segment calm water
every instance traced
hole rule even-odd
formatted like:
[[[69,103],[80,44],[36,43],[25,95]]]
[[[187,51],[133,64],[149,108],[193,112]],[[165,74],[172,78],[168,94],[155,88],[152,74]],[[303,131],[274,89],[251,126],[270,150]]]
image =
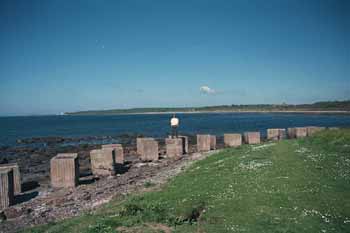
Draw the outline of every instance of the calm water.
[[[47,136],[62,136],[69,137],[92,136],[113,136],[126,133],[136,133],[154,137],[163,137],[167,135],[169,131],[169,120],[172,114],[162,114],[146,115],[127,115],[105,116],[47,116],[25,117],[0,117],[0,145],[11,145],[15,144],[16,139],[25,138]],[[186,134],[207,133],[219,135],[229,132],[260,131],[265,136],[267,128],[282,128],[311,125],[318,126],[331,126],[350,127],[350,115],[323,115],[301,114],[269,113],[213,113],[209,114],[178,114],[180,121],[180,132]]]

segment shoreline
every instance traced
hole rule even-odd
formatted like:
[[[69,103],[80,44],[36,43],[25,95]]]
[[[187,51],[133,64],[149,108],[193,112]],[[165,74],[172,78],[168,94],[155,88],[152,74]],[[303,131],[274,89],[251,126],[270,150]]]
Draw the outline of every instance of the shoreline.
[[[75,113],[53,114],[31,115],[4,115],[0,116],[0,118],[6,118],[19,117],[17,118],[26,117],[38,117],[59,116],[105,116],[128,115],[151,115],[174,114],[204,114],[227,113],[254,113],[258,114],[275,113],[281,113],[310,114],[333,114],[350,115],[350,111],[338,110],[250,110],[234,111],[218,110],[216,111],[179,111],[157,112],[146,112],[124,113],[80,113]]]
[[[328,110],[322,111],[324,110],[312,110],[308,111],[302,110],[286,110],[288,111],[282,110],[280,111],[276,110],[272,110],[270,111],[266,110],[258,111],[260,110],[255,110],[249,111],[251,110],[243,111],[228,111],[222,110],[224,111],[183,111],[155,112],[150,112],[128,113],[115,113],[105,114],[101,113],[93,114],[65,114],[60,116],[103,116],[124,115],[151,115],[172,114],[205,114],[226,113],[263,113],[286,113],[307,114],[335,114],[350,115],[350,111],[334,110],[330,111]]]
[[[159,160],[151,163],[141,161],[137,154],[136,135],[122,142],[125,159],[124,163],[115,176],[107,177],[97,177],[92,173],[90,155],[91,150],[100,149],[103,143],[85,146],[81,145],[69,146],[62,148],[57,148],[58,142],[48,145],[46,149],[28,147],[16,149],[12,147],[6,149],[0,150],[0,163],[17,163],[21,172],[21,182],[22,190],[21,194],[16,194],[15,199],[15,203],[4,210],[4,212],[0,212],[0,232],[17,232],[30,226],[46,224],[67,218],[76,216],[93,211],[101,205],[116,197],[121,198],[128,194],[146,190],[145,183],[150,182],[160,185],[164,183],[170,178],[182,171],[183,167],[188,165],[195,161],[205,157],[214,152],[197,153],[194,141],[194,137],[189,137],[189,141],[188,154],[178,159],[167,157],[165,143],[159,142]],[[52,189],[50,181],[50,160],[59,153],[77,153],[79,157],[79,185],[72,189]],[[218,145],[218,149],[223,147],[222,140]],[[1,222],[1,214],[5,217],[5,221]]]

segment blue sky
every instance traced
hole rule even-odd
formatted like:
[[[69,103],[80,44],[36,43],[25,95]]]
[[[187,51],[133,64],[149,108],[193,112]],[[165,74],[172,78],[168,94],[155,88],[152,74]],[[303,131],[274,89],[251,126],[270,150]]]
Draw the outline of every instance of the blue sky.
[[[330,0],[268,0],[185,1],[147,0],[104,1],[92,0],[77,1],[1,0],[0,8],[0,115],[51,114],[80,110],[141,107],[163,107],[266,103],[309,103],[322,100],[339,100],[350,99],[350,1]]]

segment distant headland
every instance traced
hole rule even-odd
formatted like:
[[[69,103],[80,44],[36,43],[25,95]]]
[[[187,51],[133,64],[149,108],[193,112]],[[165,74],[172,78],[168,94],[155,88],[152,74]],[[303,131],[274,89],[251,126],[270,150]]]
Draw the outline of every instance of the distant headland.
[[[180,113],[201,113],[234,112],[269,112],[312,113],[337,113],[350,114],[350,99],[345,101],[331,101],[317,102],[310,104],[301,104],[295,105],[283,103],[284,104],[267,104],[231,105],[206,106],[200,107],[187,107],[165,108],[160,108],[156,107],[150,108],[138,108],[122,109],[100,110],[94,110],[71,112],[67,112],[63,115],[107,115],[130,114],[152,114],[173,113],[173,112]]]

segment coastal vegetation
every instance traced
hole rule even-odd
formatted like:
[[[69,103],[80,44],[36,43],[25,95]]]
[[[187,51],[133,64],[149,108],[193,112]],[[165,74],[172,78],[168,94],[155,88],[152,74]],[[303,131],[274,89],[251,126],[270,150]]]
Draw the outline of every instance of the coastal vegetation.
[[[350,204],[349,200],[350,192],[350,129],[341,130],[327,130],[317,133],[312,137],[275,142],[271,142],[259,145],[244,145],[238,148],[231,148],[225,149],[201,161],[196,162],[181,174],[171,180],[163,187],[154,187],[153,191],[128,196],[123,199],[114,200],[92,213],[87,213],[82,216],[25,230],[24,232],[85,232],[89,233],[106,232],[125,232],[230,232],[350,232]],[[152,187],[151,183],[146,186]]]
[[[68,112],[64,114],[69,115],[105,115],[126,114],[149,113],[156,113],[179,112],[191,113],[200,112],[237,112],[252,111],[263,112],[268,111],[272,112],[277,111],[318,111],[350,111],[350,100],[345,101],[336,101],[318,102],[311,104],[301,104],[297,105],[287,104],[269,104],[235,105],[236,104],[228,105],[213,106],[195,107],[166,108],[139,108],[123,109],[101,110],[82,111],[76,112]]]

